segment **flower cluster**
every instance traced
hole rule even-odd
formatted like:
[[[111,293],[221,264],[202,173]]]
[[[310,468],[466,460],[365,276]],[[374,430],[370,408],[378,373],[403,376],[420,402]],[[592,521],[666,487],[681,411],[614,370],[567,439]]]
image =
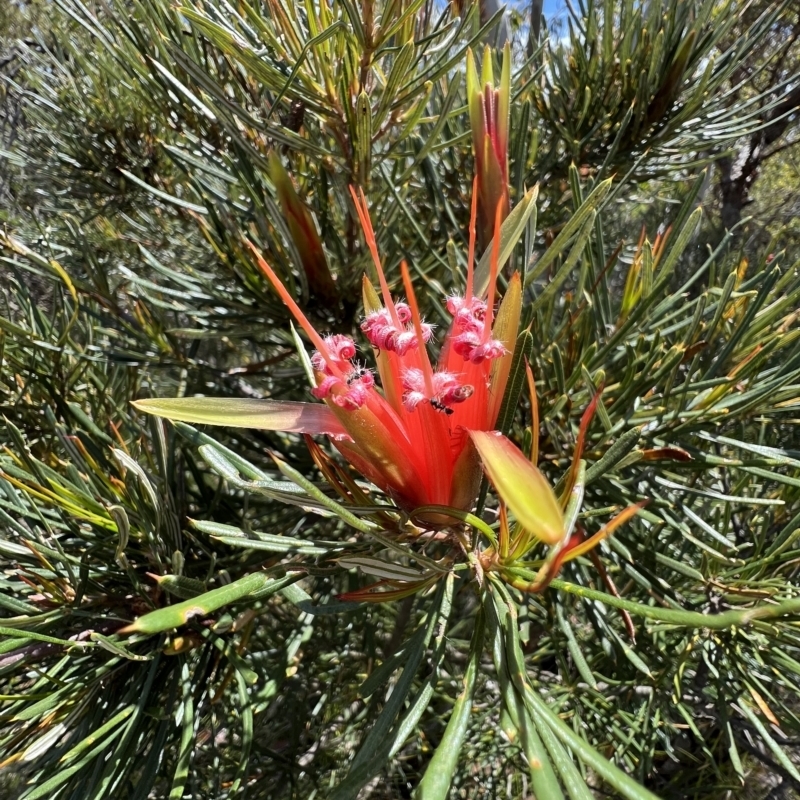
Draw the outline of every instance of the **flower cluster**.
[[[478,298],[472,298],[469,302],[464,298],[455,296],[448,298],[447,307],[453,316],[454,328],[458,333],[452,340],[452,346],[455,352],[459,355],[475,364],[480,364],[486,359],[492,359],[500,357],[505,354],[506,349],[502,342],[489,336],[489,330],[485,324],[486,312],[486,303]]]
[[[474,507],[483,468],[500,498],[498,535],[486,528],[491,545],[480,553],[481,570],[498,572],[508,583],[524,591],[541,592],[552,580],[562,564],[585,553],[636,513],[640,505],[628,507],[588,540],[575,527],[575,515],[568,521],[563,513],[580,475],[584,437],[599,399],[596,395],[583,417],[572,465],[560,501],[536,466],[535,447],[529,458],[495,428],[508,379],[521,313],[522,290],[518,274],[511,277],[503,299],[495,310],[502,204],[497,204],[488,278],[473,273],[478,201],[477,180],[473,193],[467,278],[464,296],[449,296],[446,305],[452,317],[442,342],[437,363],[433,365],[427,348],[433,327],[422,320],[406,263],[400,269],[406,301],[394,301],[382,267],[363,192],[352,195],[379,278],[380,294],[365,277],[363,284],[365,318],[360,326],[374,352],[375,372],[356,362],[357,343],[347,334],[320,335],[255,247],[250,246],[260,266],[315,348],[310,360],[313,377],[312,395],[323,403],[213,398],[138,401],[137,408],[174,419],[327,436],[352,467],[407,511],[416,511],[432,525],[450,525]],[[425,587],[438,578],[436,574],[420,581],[402,582],[396,590],[372,594],[372,587],[349,595],[350,599],[391,599]],[[536,574],[520,561],[538,540],[551,548]],[[308,445],[320,469],[329,476],[318,446],[312,442]],[[536,407],[533,375],[527,367],[532,407]],[[510,509],[517,522],[512,529],[506,516]],[[349,489],[334,478],[345,494]]]
[[[407,303],[399,302],[393,305],[394,315],[391,308],[382,308],[368,314],[361,325],[361,329],[365,334],[373,347],[379,350],[390,350],[401,356],[406,354],[410,349],[419,347],[419,342],[416,331],[410,323],[411,319],[411,312]],[[427,343],[432,335],[432,326],[423,322],[421,326],[423,343]]]
[[[431,377],[430,390],[427,384],[425,375],[421,370],[414,368],[407,368],[403,374],[403,406],[410,411],[414,411],[421,402],[429,402],[434,409],[450,414],[454,413],[453,406],[468,399],[474,393],[472,385],[461,383],[455,374],[444,372],[435,372]]]
[[[406,509],[435,504],[467,509],[473,505],[480,479],[480,458],[468,435],[473,431],[493,431],[508,377],[520,315],[521,291],[518,277],[513,278],[496,314],[494,309],[498,259],[495,251],[487,295],[475,296],[473,285],[473,262],[477,197],[473,202],[468,273],[465,296],[448,298],[447,307],[453,317],[442,343],[438,363],[433,365],[426,346],[432,339],[433,327],[422,320],[406,264],[400,265],[406,299],[398,302],[393,298],[381,264],[365,198],[354,193],[356,208],[379,276],[380,294],[365,278],[364,287],[365,317],[360,327],[374,352],[376,373],[356,363],[356,343],[348,336],[337,334],[323,337],[315,330],[270,267],[260,258],[260,265],[316,348],[311,358],[315,381],[312,394],[326,403],[334,419],[325,421],[326,429],[344,431],[331,440],[352,465]]]
[[[369,391],[374,388],[374,378],[372,372],[352,362],[356,352],[355,343],[351,338],[340,334],[334,334],[323,339],[324,351],[315,351],[310,360],[316,373],[321,376],[319,383],[311,391],[314,396],[322,400],[329,399],[341,408],[354,410],[362,407],[367,400]]]

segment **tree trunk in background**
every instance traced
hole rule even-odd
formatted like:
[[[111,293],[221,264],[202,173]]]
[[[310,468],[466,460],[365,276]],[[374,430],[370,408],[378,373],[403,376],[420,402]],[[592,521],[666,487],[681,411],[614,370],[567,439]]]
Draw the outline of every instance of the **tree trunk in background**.
[[[530,9],[530,32],[527,49],[528,57],[532,56],[540,37],[543,6],[543,0],[531,0]]]
[[[486,43],[498,49],[502,48],[509,39],[510,35],[507,18],[507,13],[504,13],[502,18],[497,26],[490,32],[486,38]],[[496,14],[501,7],[505,8],[506,4],[498,0],[481,0],[480,5],[480,10],[481,24],[483,25]]]
[[[750,202],[748,194],[756,173],[752,171],[748,174],[743,174],[742,169],[752,163],[749,158],[744,159],[744,165],[741,158],[724,157],[717,162],[720,175],[719,189],[721,204],[720,214],[722,223],[725,229],[729,230],[741,220],[744,207]]]
[[[741,220],[743,210],[750,202],[749,193],[764,162],[784,148],[784,144],[779,142],[781,138],[792,133],[792,129],[798,125],[798,110],[800,110],[800,84],[787,91],[781,102],[776,105],[767,116],[765,127],[749,138],[734,157],[727,156],[719,159],[720,181],[719,186],[721,205],[721,219],[725,229],[730,229]]]

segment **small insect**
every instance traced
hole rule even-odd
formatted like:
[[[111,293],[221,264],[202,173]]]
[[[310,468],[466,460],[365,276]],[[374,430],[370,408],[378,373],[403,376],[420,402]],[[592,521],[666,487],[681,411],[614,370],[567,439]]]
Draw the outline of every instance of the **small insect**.
[[[291,104],[289,112],[284,114],[280,114],[280,117],[282,125],[294,132],[299,133],[304,123],[305,109],[305,104],[300,100],[294,100]]]
[[[347,385],[349,386],[371,374],[370,370],[357,364],[354,369],[346,378]]]
[[[443,412],[448,415],[452,415],[455,410],[445,405],[437,399],[434,398],[430,400],[430,404],[435,410]]]

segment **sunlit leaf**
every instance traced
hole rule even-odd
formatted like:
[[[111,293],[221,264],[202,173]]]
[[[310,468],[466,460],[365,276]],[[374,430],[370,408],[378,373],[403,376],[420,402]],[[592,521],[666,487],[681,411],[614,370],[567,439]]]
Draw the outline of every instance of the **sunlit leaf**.
[[[551,486],[540,472],[513,443],[501,434],[473,431],[471,436],[477,448],[485,470],[501,499],[508,505],[520,524],[544,542],[551,545],[558,543],[563,537],[564,522],[562,512]]]

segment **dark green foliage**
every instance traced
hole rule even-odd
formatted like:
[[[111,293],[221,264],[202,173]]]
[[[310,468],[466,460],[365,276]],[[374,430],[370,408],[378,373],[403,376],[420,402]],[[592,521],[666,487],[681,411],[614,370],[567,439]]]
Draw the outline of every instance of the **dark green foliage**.
[[[761,789],[749,776],[759,763],[789,792],[797,790],[800,665],[797,596],[800,519],[800,357],[798,264],[774,246],[745,262],[735,239],[707,229],[702,165],[759,126],[747,107],[727,105],[737,64],[759,48],[787,3],[769,3],[744,36],[731,41],[734,20],[726,2],[590,3],[575,11],[568,42],[515,53],[510,151],[511,208],[541,179],[537,213],[522,227],[508,266],[526,276],[522,325],[537,387],[538,432],[520,368],[503,426],[522,445],[539,436],[539,465],[558,491],[571,467],[582,413],[599,390],[603,394],[583,452],[587,470],[578,524],[591,536],[623,507],[647,499],[648,505],[595,552],[569,563],[545,593],[526,596],[464,557],[427,592],[382,605],[341,603],[336,596],[373,582],[380,566],[415,568],[450,552],[404,538],[406,518],[373,490],[379,509],[342,504],[295,435],[163,424],[135,413],[129,401],[146,396],[206,395],[309,399],[287,314],[244,246],[254,241],[320,330],[357,333],[361,275],[372,270],[348,193],[351,182],[365,186],[392,289],[399,292],[398,263],[407,258],[428,319],[441,324],[446,294],[462,289],[473,169],[464,77],[465,58],[499,22],[432,3],[334,1],[327,19],[317,3],[57,0],[14,50],[24,64],[3,90],[24,108],[24,125],[0,154],[6,172],[0,266],[0,566],[0,788],[11,798],[350,798],[539,797],[719,798]],[[282,210],[269,157],[276,153],[314,218],[337,289],[334,298],[316,290]],[[639,199],[654,175],[665,210],[643,235]],[[160,614],[129,635],[118,631],[153,610]],[[485,519],[495,527],[496,497],[488,490]]]

